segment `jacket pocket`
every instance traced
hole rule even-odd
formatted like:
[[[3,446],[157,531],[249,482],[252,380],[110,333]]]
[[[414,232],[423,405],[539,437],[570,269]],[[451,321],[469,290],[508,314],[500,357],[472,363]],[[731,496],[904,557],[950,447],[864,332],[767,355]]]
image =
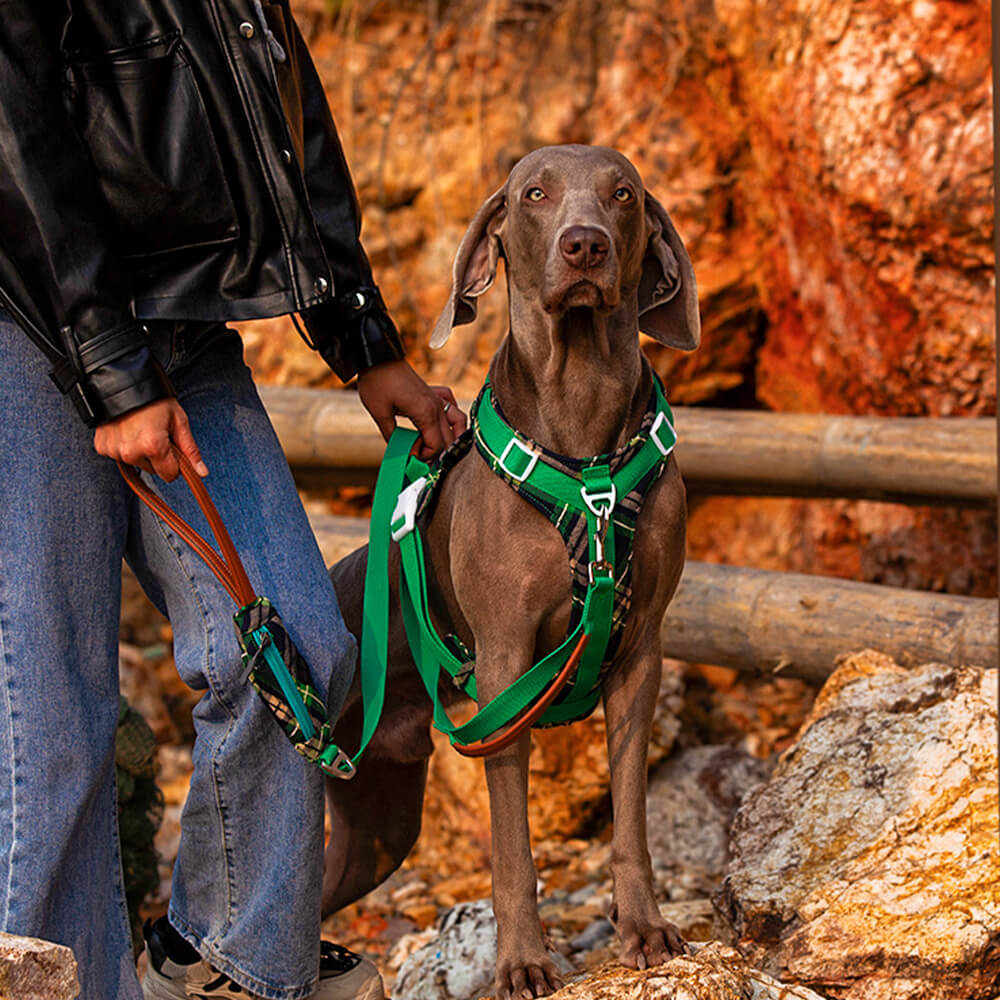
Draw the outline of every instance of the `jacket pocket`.
[[[230,241],[238,236],[239,228],[233,202],[205,105],[181,39],[177,33],[133,48],[109,53],[104,58],[72,63],[68,71],[70,111],[90,152],[100,183],[118,227],[121,252],[126,256],[143,256],[188,247]]]

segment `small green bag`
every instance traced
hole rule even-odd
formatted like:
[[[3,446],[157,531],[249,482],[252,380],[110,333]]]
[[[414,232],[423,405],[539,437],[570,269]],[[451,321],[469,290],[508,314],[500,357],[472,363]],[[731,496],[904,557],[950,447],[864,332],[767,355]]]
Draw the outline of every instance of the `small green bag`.
[[[237,604],[234,625],[248,679],[285,733],[298,753],[329,775],[344,779],[351,779],[357,771],[352,760],[331,741],[332,727],[325,701],[313,684],[308,666],[290,638],[276,610],[267,598],[257,595],[251,584],[226,528],[202,481],[183,454],[173,447],[181,472],[209,523],[221,551],[221,555],[142,481],[138,469],[118,462],[122,475],[139,498],[192,547],[203,560]]]

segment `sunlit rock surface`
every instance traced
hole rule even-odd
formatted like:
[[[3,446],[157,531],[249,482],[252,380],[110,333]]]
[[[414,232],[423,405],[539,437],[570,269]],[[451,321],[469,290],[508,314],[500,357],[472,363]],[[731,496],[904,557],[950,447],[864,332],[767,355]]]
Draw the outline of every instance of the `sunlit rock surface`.
[[[586,979],[568,986],[552,995],[553,1000],[674,1000],[824,1000],[809,988],[782,983],[753,967],[734,949],[713,941],[693,955],[677,958],[663,965],[643,971],[630,970],[618,964],[609,964],[591,973]]]
[[[75,1000],[79,995],[77,964],[70,948],[46,941],[0,933],[0,996],[5,1000]]]
[[[775,975],[812,986],[827,996],[852,1000],[989,1000],[1000,991],[1000,869],[997,822],[997,671],[930,664],[907,671],[880,654],[866,652],[846,658],[820,694],[796,744],[786,752],[769,783],[747,797],[733,825],[732,860],[718,901],[736,940],[754,962]]]

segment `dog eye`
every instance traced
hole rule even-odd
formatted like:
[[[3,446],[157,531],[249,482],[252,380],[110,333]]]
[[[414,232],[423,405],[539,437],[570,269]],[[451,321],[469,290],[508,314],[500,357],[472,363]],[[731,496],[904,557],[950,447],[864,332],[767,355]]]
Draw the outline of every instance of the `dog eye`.
[[[539,202],[545,199],[546,196],[544,191],[539,187],[531,187],[525,193],[525,198],[530,201],[535,202]]]
[[[630,188],[623,186],[615,190],[614,197],[617,201],[624,203],[633,199],[634,195]]]

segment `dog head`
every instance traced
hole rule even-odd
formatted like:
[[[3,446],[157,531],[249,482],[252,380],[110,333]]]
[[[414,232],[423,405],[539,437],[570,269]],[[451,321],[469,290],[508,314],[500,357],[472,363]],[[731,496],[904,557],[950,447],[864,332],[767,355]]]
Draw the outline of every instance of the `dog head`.
[[[514,292],[537,303],[551,316],[579,307],[610,313],[636,297],[639,329],[659,342],[684,351],[699,346],[700,328],[695,280],[689,257],[664,208],[645,188],[636,168],[621,154],[608,148],[570,145],[540,148],[517,162],[504,186],[480,207],[464,236],[455,259],[451,296],[432,334],[431,347],[442,347],[454,326],[475,320],[477,298],[493,286],[499,257],[505,258],[508,280]]]

